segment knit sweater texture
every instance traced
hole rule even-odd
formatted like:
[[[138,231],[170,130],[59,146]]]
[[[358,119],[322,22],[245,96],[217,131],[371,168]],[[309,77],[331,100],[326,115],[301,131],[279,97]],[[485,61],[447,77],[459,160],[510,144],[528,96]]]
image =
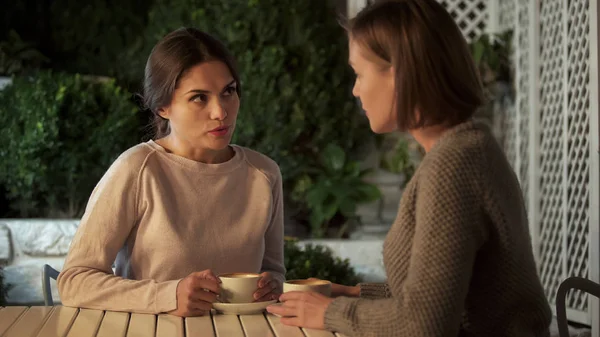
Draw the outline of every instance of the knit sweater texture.
[[[279,168],[275,162],[263,155],[243,147],[233,146],[235,154],[229,161],[219,164],[204,164],[170,153],[152,140],[135,146],[125,152],[114,162],[94,189],[72,243],[64,266],[57,280],[61,300],[64,305],[84,308],[156,314],[177,309],[176,289],[180,280],[193,272],[210,269],[216,274],[232,272],[271,272],[276,279],[283,282],[285,273],[283,258],[283,210],[282,181]]]
[[[404,190],[397,217],[384,242],[383,259],[388,279],[386,284],[361,284],[361,298],[340,297],[334,300],[327,309],[325,317],[326,328],[351,336],[454,337],[458,336],[513,337],[547,336],[552,315],[535,264],[524,201],[518,180],[501,148],[486,126],[470,121],[446,131],[425,156],[416,172]]]

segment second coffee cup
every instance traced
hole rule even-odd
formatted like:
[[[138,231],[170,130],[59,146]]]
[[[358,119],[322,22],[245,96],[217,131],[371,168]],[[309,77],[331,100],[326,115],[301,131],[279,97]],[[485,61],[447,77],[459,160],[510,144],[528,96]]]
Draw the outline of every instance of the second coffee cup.
[[[300,279],[298,280],[292,280],[286,281],[283,285],[283,292],[297,291],[314,292],[319,293],[330,298],[331,294],[331,281],[322,280],[314,279],[316,280],[304,279]]]

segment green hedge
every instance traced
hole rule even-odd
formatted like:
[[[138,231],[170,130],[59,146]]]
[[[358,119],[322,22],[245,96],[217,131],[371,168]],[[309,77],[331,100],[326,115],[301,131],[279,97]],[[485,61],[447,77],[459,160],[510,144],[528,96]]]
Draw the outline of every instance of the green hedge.
[[[356,274],[348,259],[344,259],[334,256],[332,250],[325,246],[316,244],[307,244],[301,248],[295,238],[286,238],[284,254],[285,266],[287,270],[286,279],[290,280],[297,279],[317,278],[327,280],[340,284],[353,286],[358,284],[361,280],[360,276]]]
[[[47,72],[41,72],[31,77],[15,77],[12,84],[0,91],[0,143],[4,145],[0,150],[0,184],[6,188],[11,204],[21,217],[81,217],[92,190],[106,170],[121,152],[139,141],[139,122],[137,106],[130,101],[131,95],[115,84],[113,80],[86,79],[78,75]]]

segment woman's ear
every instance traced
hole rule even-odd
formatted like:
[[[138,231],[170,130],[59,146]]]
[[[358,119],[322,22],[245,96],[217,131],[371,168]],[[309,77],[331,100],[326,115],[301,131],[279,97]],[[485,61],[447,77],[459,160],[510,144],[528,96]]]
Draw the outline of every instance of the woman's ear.
[[[170,111],[170,109],[168,108],[162,108],[158,109],[158,115],[164,119],[169,119]]]

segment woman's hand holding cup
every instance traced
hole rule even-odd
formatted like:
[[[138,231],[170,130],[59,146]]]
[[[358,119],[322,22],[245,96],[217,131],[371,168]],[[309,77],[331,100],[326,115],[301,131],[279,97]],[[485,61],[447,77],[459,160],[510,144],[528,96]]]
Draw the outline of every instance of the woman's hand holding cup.
[[[282,286],[280,282],[276,279],[268,272],[263,272],[265,273],[260,274],[261,278],[258,283],[258,288],[254,294],[255,302],[260,302],[274,300],[278,299],[282,292]]]
[[[168,313],[173,315],[182,317],[201,316],[209,313],[212,308],[212,304],[217,300],[217,296],[220,292],[220,280],[215,276],[211,270],[204,270],[204,271],[192,273],[183,279],[178,283],[176,292],[177,300],[177,309]]]

